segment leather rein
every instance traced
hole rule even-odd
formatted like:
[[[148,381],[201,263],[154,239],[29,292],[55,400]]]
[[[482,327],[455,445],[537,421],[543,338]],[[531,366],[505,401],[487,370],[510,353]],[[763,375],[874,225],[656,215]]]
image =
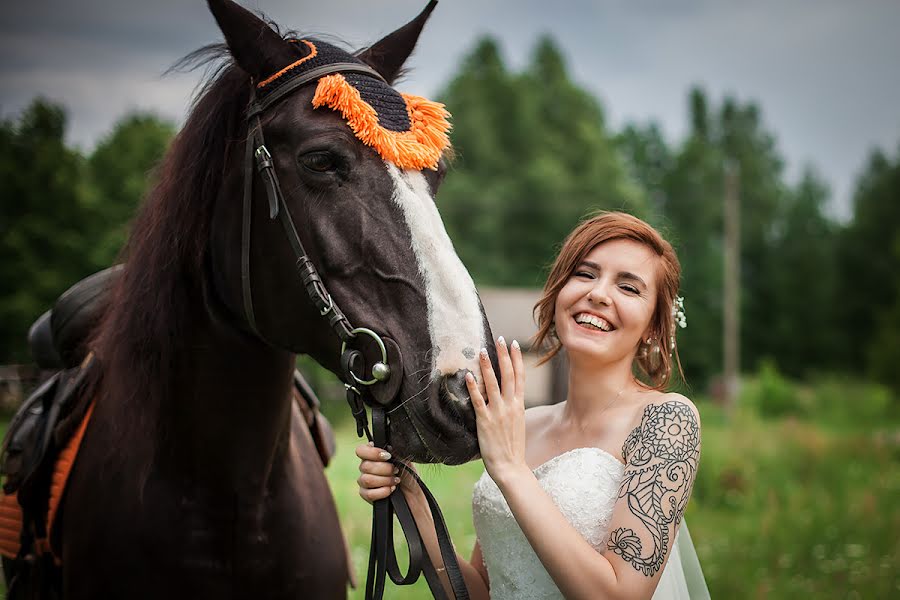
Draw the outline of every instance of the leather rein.
[[[300,239],[282,193],[272,157],[265,144],[260,116],[276,102],[301,86],[337,72],[356,72],[383,80],[380,74],[365,65],[347,62],[326,65],[297,76],[259,100],[253,87],[246,115],[248,127],[245,155],[241,245],[241,272],[243,305],[247,321],[252,331],[263,340],[255,319],[250,282],[250,243],[254,166],[259,174],[268,198],[270,220],[278,218],[296,258],[295,266],[312,303],[342,342],[341,363],[347,400],[356,423],[358,437],[364,435],[380,449],[389,445],[389,419],[384,407],[394,398],[381,398],[374,403],[374,391],[385,387],[390,378],[402,376],[402,360],[397,344],[370,329],[352,326],[328,292]],[[373,502],[373,521],[365,600],[382,600],[387,574],[396,585],[412,585],[423,573],[434,597],[439,600],[448,600],[436,570],[429,559],[420,533],[403,493],[392,493],[388,498]],[[391,462],[420,486],[430,508],[446,573],[456,600],[468,600],[468,594],[445,522],[436,500],[416,473],[402,461],[392,457]],[[380,351],[382,359],[371,367],[371,378],[364,374],[364,355],[352,345],[362,336],[372,337]],[[393,515],[399,520],[409,551],[409,565],[405,576],[399,567],[393,543]],[[364,398],[368,400],[372,413],[372,426],[369,430]],[[388,348],[397,356],[389,357]]]

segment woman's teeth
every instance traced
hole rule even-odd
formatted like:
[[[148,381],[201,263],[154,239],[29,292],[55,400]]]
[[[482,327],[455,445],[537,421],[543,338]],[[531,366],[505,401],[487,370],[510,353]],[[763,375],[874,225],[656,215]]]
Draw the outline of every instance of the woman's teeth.
[[[612,331],[614,329],[610,323],[604,319],[587,313],[580,313],[575,317],[575,321],[580,324],[606,332]]]

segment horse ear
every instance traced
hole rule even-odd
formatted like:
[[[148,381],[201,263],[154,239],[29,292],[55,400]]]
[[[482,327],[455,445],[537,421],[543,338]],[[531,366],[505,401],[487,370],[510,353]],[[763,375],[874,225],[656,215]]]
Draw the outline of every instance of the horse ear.
[[[399,73],[401,68],[412,52],[420,35],[425,23],[437,4],[437,0],[431,0],[421,13],[414,19],[399,29],[388,35],[365,50],[358,54],[358,58],[374,68],[388,83],[392,83]]]
[[[222,32],[233,58],[239,66],[256,80],[263,79],[297,59],[297,51],[265,22],[249,11],[230,0],[208,0],[208,5]]]

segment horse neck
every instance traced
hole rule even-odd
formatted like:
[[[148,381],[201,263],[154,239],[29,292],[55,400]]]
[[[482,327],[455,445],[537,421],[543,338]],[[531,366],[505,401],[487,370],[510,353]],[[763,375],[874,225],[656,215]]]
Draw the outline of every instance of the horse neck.
[[[161,427],[171,433],[169,455],[174,465],[196,482],[204,481],[215,487],[224,486],[232,490],[249,485],[255,488],[266,485],[274,464],[286,451],[290,425],[292,376],[295,356],[291,353],[270,347],[254,337],[245,334],[208,311],[198,311],[185,344],[185,363],[176,375],[172,396],[161,408]]]

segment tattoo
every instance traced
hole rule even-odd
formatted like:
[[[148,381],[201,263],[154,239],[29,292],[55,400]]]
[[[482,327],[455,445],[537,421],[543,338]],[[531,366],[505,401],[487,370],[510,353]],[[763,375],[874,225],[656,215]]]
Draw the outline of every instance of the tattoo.
[[[622,457],[627,463],[628,458],[636,447],[639,441],[642,428],[638,426],[629,434],[624,443],[622,449]]]
[[[640,425],[630,433],[623,446],[623,455],[627,464],[618,497],[627,499],[627,505],[632,515],[638,519],[652,540],[653,546],[645,557],[641,538],[633,529],[621,527],[611,532],[607,548],[620,556],[637,570],[651,577],[661,569],[676,528],[680,522],[697,472],[700,450],[700,431],[699,424],[691,408],[682,402],[670,401],[660,405],[650,405],[645,410]]]

